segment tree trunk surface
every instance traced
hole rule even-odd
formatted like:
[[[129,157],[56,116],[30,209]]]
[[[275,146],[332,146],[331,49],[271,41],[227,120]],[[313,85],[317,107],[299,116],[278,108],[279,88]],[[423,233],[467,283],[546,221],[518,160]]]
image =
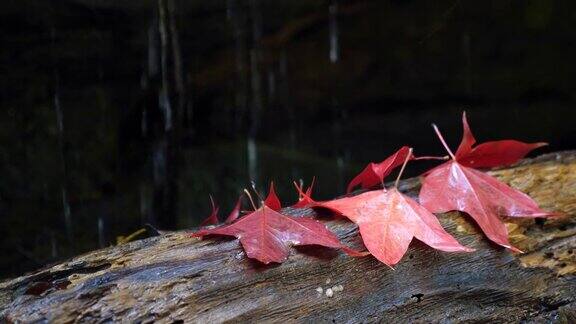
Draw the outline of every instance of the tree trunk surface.
[[[438,215],[444,227],[465,245],[477,249],[474,253],[441,253],[414,240],[403,260],[392,270],[372,257],[352,258],[338,251],[319,247],[296,249],[284,264],[264,266],[246,258],[237,240],[191,238],[187,231],[164,233],[157,236],[91,252],[23,276],[0,283],[0,322],[134,322],[234,322],[254,320],[273,322],[459,322],[463,321],[534,322],[576,322],[576,151],[543,155],[534,159],[527,159],[512,167],[490,171],[494,176],[531,196],[545,209],[564,213],[565,217],[543,220],[505,218],[512,243],[526,253],[516,254],[490,243],[464,213],[454,212]],[[349,246],[361,247],[356,225],[342,220],[331,220],[326,223]],[[401,190],[415,197],[419,186],[419,179],[409,179],[401,183]],[[296,216],[315,216],[314,210],[286,208],[284,212]]]

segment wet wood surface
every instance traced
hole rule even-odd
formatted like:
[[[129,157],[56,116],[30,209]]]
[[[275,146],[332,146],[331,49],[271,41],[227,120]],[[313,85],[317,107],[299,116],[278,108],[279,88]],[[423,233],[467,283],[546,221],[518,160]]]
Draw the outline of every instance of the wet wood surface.
[[[62,323],[73,322],[91,323],[112,321],[173,323],[178,322],[235,322],[253,320],[276,322],[415,322],[497,321],[502,322],[576,322],[576,152],[561,152],[527,160],[515,166],[490,172],[503,181],[529,194],[545,209],[563,212],[565,217],[547,220],[506,219],[512,242],[526,253],[514,254],[488,242],[466,215],[456,212],[440,215],[441,223],[464,244],[478,251],[467,254],[443,253],[414,242],[401,262],[392,270],[371,257],[351,258],[338,251],[316,247],[294,250],[289,260],[280,265],[264,266],[245,258],[237,240],[190,238],[186,231],[169,233],[88,253],[27,275],[0,283],[0,322],[23,322],[42,321]],[[356,226],[350,222],[330,220],[328,224],[348,245],[360,245]],[[401,189],[414,197],[419,185],[418,178],[402,182]],[[292,215],[315,215],[314,211],[285,209]]]

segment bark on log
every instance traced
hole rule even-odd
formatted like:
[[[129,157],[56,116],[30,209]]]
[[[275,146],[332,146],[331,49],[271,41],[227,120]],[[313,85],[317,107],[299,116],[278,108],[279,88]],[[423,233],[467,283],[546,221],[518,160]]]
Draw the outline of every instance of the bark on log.
[[[524,161],[514,167],[492,171],[495,176],[534,197],[543,208],[567,213],[563,218],[543,221],[507,219],[513,243],[527,253],[513,254],[488,242],[465,215],[456,212],[440,215],[443,225],[464,244],[477,249],[476,253],[464,254],[442,253],[414,241],[405,257],[393,271],[371,257],[352,258],[330,249],[301,249],[281,265],[263,266],[246,259],[236,240],[192,239],[184,232],[170,233],[92,252],[18,278],[0,283],[0,321],[96,322],[111,321],[142,322],[213,322],[258,320],[262,321],[367,322],[377,321],[412,322],[490,321],[507,322],[530,321],[576,322],[576,259],[574,251],[576,243],[576,152],[562,152]],[[329,221],[329,227],[350,245],[359,244],[356,226],[345,221]],[[403,182],[401,189],[413,195],[417,192],[418,179]],[[310,210],[287,210],[293,214],[315,214]],[[327,297],[326,290],[331,287],[333,293],[332,297]]]

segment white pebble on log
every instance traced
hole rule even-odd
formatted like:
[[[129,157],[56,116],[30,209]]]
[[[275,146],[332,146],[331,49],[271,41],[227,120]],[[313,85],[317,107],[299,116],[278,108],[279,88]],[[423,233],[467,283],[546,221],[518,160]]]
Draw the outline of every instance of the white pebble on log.
[[[333,286],[332,289],[335,293],[336,292],[343,291],[343,286],[341,285],[336,285],[338,286]]]

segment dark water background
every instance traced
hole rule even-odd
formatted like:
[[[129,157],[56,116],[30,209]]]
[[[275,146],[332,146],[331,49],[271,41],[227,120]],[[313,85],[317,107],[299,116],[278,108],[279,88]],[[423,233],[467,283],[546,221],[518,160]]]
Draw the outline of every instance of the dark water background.
[[[325,199],[342,193],[349,179],[369,161],[379,161],[403,144],[413,145],[419,155],[444,154],[429,125],[436,121],[452,146],[460,140],[460,112],[466,108],[473,129],[480,140],[514,138],[529,141],[548,141],[552,144],[541,152],[576,148],[575,110],[576,66],[576,1],[543,0],[511,1],[307,1],[228,0],[224,1],[2,0],[0,8],[0,277],[12,276],[70,256],[115,243],[118,236],[130,234],[147,222],[163,229],[182,229],[196,226],[210,211],[208,195],[212,194],[226,214],[242,189],[253,180],[261,191],[274,179],[283,202],[292,203],[296,198],[291,181],[317,177],[316,197]],[[415,175],[429,164],[412,164],[406,176]]]

